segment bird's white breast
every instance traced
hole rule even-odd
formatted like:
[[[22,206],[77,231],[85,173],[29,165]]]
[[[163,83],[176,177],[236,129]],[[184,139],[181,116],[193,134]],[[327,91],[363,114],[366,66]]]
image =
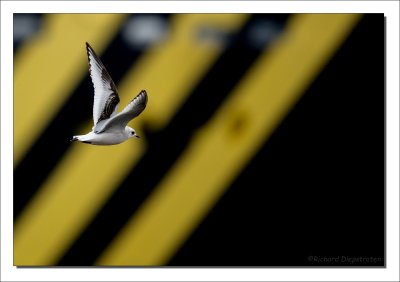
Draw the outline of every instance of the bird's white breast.
[[[92,143],[90,144],[99,145],[112,145],[121,143],[126,140],[128,139],[128,137],[124,132],[118,133],[109,133],[105,132],[98,134],[92,132],[87,135],[89,135],[86,141]]]

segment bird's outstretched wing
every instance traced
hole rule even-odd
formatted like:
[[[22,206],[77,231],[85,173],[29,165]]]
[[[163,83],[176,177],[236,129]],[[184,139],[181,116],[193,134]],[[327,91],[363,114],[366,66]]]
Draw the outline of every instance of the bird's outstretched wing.
[[[111,132],[115,131],[120,132],[118,131],[124,130],[129,121],[138,116],[145,108],[147,104],[148,98],[146,90],[142,90],[121,112],[114,116],[97,124],[94,129],[94,133],[100,133],[107,130],[107,131]]]
[[[120,101],[116,87],[111,77],[107,71],[105,67],[90,45],[90,44],[86,42],[86,46],[89,63],[89,68],[90,74],[94,88],[93,118],[94,127],[101,121],[106,120],[113,116],[117,113],[118,106]]]

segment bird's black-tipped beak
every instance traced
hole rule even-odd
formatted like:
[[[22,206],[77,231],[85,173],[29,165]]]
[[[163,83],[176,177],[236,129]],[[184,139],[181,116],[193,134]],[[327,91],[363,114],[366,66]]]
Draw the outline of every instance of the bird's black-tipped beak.
[[[136,135],[135,136],[136,138],[140,138],[140,136]]]

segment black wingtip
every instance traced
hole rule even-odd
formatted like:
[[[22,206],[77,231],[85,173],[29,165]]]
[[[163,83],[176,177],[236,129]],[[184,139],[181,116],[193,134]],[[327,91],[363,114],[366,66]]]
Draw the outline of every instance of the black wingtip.
[[[93,52],[93,48],[91,46],[87,41],[86,44],[86,49],[89,51]]]
[[[71,138],[70,141],[71,142],[77,141],[78,139],[78,138],[74,136],[74,137]]]
[[[147,101],[148,98],[147,91],[145,90],[141,90],[138,96],[143,95],[144,95]]]

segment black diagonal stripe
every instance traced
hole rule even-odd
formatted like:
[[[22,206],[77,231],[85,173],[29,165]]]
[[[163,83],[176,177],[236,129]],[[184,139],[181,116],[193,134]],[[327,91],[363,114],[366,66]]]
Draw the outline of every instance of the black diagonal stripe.
[[[40,186],[46,178],[56,166],[70,145],[71,136],[76,135],[82,121],[86,121],[92,119],[93,97],[93,87],[88,71],[85,77],[64,105],[31,148],[14,171],[14,219],[15,221],[28,202],[38,190]],[[118,82],[135,61],[142,53],[142,49],[131,49],[126,45],[121,32],[119,32],[108,47],[101,59],[108,69],[113,75],[114,80]],[[82,42],[82,52],[85,52],[85,46]],[[163,17],[168,18],[169,14],[162,14]]]
[[[251,162],[235,180],[222,198],[169,263],[170,266],[283,266],[290,267],[309,266],[328,267],[337,266],[327,260],[320,263],[309,260],[309,256],[334,257],[366,257],[383,258],[369,263],[344,261],[345,266],[383,266],[385,257],[384,202],[384,47],[383,15],[366,15],[311,85],[294,108],[264,145]]]
[[[283,29],[288,15],[260,15],[253,16],[235,37],[231,38],[231,45],[221,56],[208,73],[193,91],[187,101],[165,128],[158,132],[152,132],[145,129],[148,142],[148,150],[118,189],[112,196],[95,218],[84,231],[73,245],[57,264],[61,265],[92,265],[100,254],[124,225],[135,211],[150,193],[185,149],[190,139],[191,135],[211,117],[241,78],[258,57],[262,51],[257,44],[249,45],[248,37],[255,25],[264,21],[273,21]]]

